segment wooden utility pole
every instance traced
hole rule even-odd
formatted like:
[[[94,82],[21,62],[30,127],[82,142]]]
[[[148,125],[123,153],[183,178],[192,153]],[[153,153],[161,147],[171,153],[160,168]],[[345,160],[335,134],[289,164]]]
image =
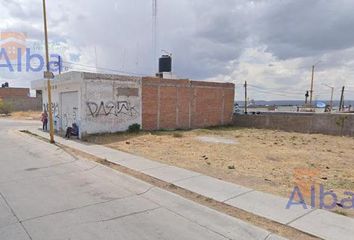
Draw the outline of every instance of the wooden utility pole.
[[[47,108],[49,115],[50,135],[50,143],[55,143],[54,138],[54,129],[53,112],[52,105],[51,86],[50,79],[48,76],[47,81],[48,103],[48,110]],[[47,23],[46,6],[46,2],[47,1],[43,0],[43,10],[44,24],[45,42],[46,62],[46,74],[44,75],[48,75],[50,72],[49,54],[48,39]]]
[[[248,112],[247,105],[248,105],[247,88],[248,84],[247,86],[247,82],[246,80],[244,85],[245,91],[245,104],[244,102],[245,106],[244,108],[245,110],[245,114],[249,113]]]
[[[315,65],[313,65],[312,68],[312,72],[311,83],[310,98],[310,105],[312,108],[313,95],[314,79]]]
[[[344,96],[345,86],[343,86],[342,89],[340,103],[339,107],[339,111],[343,111],[344,109]]]

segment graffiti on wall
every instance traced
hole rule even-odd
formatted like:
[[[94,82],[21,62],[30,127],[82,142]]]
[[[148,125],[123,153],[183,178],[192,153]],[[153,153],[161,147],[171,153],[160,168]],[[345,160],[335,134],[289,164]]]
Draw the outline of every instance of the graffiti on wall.
[[[126,116],[130,118],[135,118],[138,116],[138,112],[134,105],[133,107],[129,101],[110,101],[106,102],[102,101],[100,103],[92,102],[87,102],[88,114],[90,117],[109,116],[119,117],[122,116]]]
[[[53,117],[54,127],[57,128],[57,124],[59,121],[59,104],[57,103],[51,103],[51,108],[53,115]],[[48,112],[49,112],[48,103],[44,103],[43,105],[43,109]]]
[[[57,103],[51,103],[51,107],[52,111],[54,117],[59,117],[59,104]],[[43,105],[43,109],[47,111],[48,112],[49,112],[48,103],[44,103]]]
[[[67,127],[71,127],[73,123],[78,123],[78,108],[76,107],[74,107],[71,112],[65,113],[63,113],[63,117],[62,124],[63,129],[66,129]]]

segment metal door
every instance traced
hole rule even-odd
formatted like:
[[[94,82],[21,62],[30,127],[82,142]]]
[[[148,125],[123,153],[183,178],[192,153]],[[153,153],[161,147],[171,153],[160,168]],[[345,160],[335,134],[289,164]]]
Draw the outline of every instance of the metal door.
[[[75,123],[79,126],[78,119],[79,121],[78,110],[78,105],[79,101],[78,96],[78,92],[76,91],[74,92],[67,92],[61,93],[60,99],[61,101],[61,129],[66,132],[67,127],[71,127],[73,123]]]

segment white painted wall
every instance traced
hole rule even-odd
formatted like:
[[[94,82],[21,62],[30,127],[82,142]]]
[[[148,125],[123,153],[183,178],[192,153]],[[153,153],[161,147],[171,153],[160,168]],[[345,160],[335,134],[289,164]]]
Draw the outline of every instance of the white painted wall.
[[[71,72],[56,76],[54,80],[51,81],[52,93],[52,106],[54,125],[54,129],[59,132],[61,131],[65,131],[67,126],[63,126],[63,115],[62,109],[63,107],[61,101],[61,94],[64,93],[76,91],[78,92],[78,97],[82,95],[81,94],[81,85],[83,76],[82,73],[76,72]],[[31,83],[31,88],[37,90],[42,90],[43,104],[43,110],[48,108],[48,101],[47,80],[41,80],[39,81],[35,81]],[[81,110],[79,105],[77,111],[79,116]],[[77,118],[77,123],[80,128],[80,120],[81,119]],[[63,113],[67,115],[67,110]],[[77,101],[79,103],[80,99],[78,98]]]
[[[127,130],[129,126],[136,123],[141,125],[142,121],[141,86],[141,78],[121,77],[116,76],[115,79],[84,79],[83,88],[83,95],[81,101],[81,108],[83,109],[81,117],[82,123],[81,128],[83,135],[99,133],[112,133]]]
[[[80,133],[80,137],[90,134],[103,133],[112,133],[122,131],[126,131],[132,123],[142,124],[142,108],[141,99],[142,91],[141,84],[142,80],[138,77],[98,74],[75,72],[69,72],[56,77],[52,82],[52,107],[54,115],[55,130],[65,132],[67,127],[72,125],[75,122],[79,127]],[[48,102],[47,95],[46,81],[36,81],[32,83],[32,89],[43,90],[43,104],[45,108]]]

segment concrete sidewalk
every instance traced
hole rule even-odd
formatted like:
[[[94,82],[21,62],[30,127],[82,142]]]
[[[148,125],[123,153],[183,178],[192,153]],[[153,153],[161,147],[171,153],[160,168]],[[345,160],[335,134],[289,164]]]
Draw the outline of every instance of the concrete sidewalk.
[[[291,209],[286,209],[288,199],[257,191],[234,184],[223,181],[191,171],[163,164],[130,154],[102,146],[83,143],[77,141],[67,140],[60,137],[56,137],[56,141],[61,144],[101,158],[106,160],[143,173],[150,176],[204,196],[229,205],[266,218],[285,225],[290,226],[302,231],[324,239],[336,239],[341,240],[352,239],[354,235],[354,219],[326,211],[309,207],[306,211],[300,205],[291,207]],[[49,138],[48,134],[36,129],[28,129],[33,133],[45,138]]]
[[[70,154],[57,146],[45,142],[26,134],[13,131],[17,126],[9,125],[0,120],[0,239],[5,240],[66,240],[70,239],[81,240],[115,240],[119,239],[130,240],[153,240],[158,239],[181,240],[286,240],[271,232],[189,200],[128,175],[84,158]]]

